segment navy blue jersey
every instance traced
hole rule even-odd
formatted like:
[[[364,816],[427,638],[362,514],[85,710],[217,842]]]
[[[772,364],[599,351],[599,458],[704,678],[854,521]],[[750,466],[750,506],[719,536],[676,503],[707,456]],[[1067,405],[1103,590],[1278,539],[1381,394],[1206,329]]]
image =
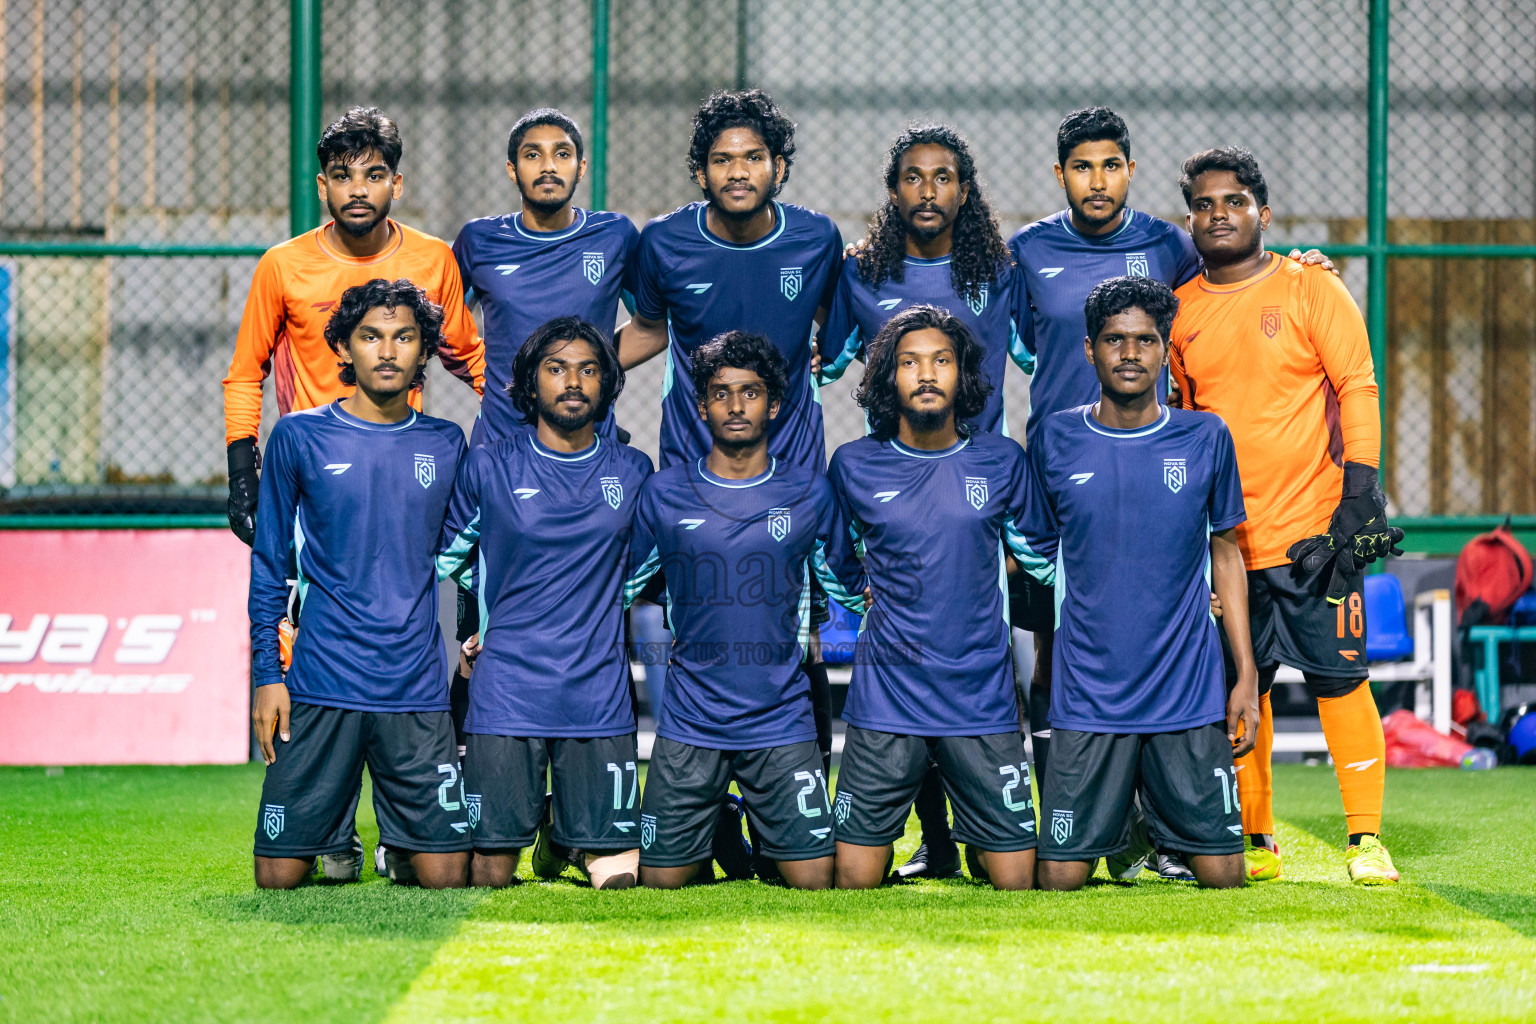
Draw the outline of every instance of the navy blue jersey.
[[[1231,528],[1246,519],[1232,438],[1221,418],[1209,413],[1164,409],[1154,425],[1134,430],[1116,430],[1099,423],[1087,406],[1050,415],[1040,425],[1029,452],[1033,500],[1021,527],[1030,546],[1056,561],[1057,626],[1055,634],[1050,721],[1053,728],[1102,733],[1173,732],[1225,719],[1222,651],[1210,607],[1209,534]]]
[[[805,656],[811,632],[811,573],[816,573],[833,596],[859,610],[863,606],[829,574],[826,551],[832,535],[844,531],[827,479],[815,470],[774,461],[767,473],[745,480],[725,480],[707,471],[702,458],[659,471],[643,490],[636,515],[628,594],[632,599],[658,569],[666,578],[666,603],[674,637],[657,727],[658,736],[713,749],[756,749],[812,740],[816,735],[807,679],[799,667]]]
[[[712,448],[710,433],[699,417],[691,375],[691,355],[700,345],[729,330],[758,333],[770,339],[786,360],[788,384],[778,417],[770,423],[769,452],[787,465],[821,468],[825,463],[822,409],[810,367],[817,309],[830,305],[841,264],[842,238],[829,217],[798,206],[774,202],[776,225],[766,237],[750,245],[736,245],[714,235],[706,226],[707,203],[698,201],[648,223],[640,238],[635,298],[637,315],[667,322],[669,341],[663,391],[660,456],[662,467],[694,461]]]
[[[434,557],[454,478],[466,448],[462,430],[454,423],[414,412],[396,424],[371,423],[347,414],[337,402],[284,416],[274,425],[264,455],[248,605],[255,686],[285,682],[293,701],[369,711],[427,711],[449,709],[445,649],[438,621],[438,594]],[[279,653],[278,628],[288,606],[290,564],[296,565],[300,609],[292,663],[284,680]]]
[[[590,322],[611,339],[621,298],[631,309],[638,231],[627,217],[617,213],[576,209],[574,224],[561,232],[540,232],[527,228],[520,212],[471,220],[462,228],[452,246],[469,302],[478,297],[483,315],[486,377],[480,417],[473,432],[475,445],[516,433],[532,432],[505,392],[515,355],[538,327],[560,316],[578,316]],[[615,436],[612,410],[598,424],[599,433],[610,440]]]
[[[833,456],[828,475],[850,529],[834,536],[829,564],[846,589],[856,592],[866,581],[873,592],[873,605],[861,623],[844,720],[861,728],[919,736],[982,735],[1017,730],[1004,556],[1006,546],[1035,577],[1050,581],[1051,564],[1028,548],[1014,525],[1028,502],[1028,475],[1024,451],[1010,438],[981,432],[942,451],[920,451],[869,436],[841,446]],[[863,544],[863,580],[855,551]]]
[[[864,359],[864,348],[894,314],[911,305],[930,304],[945,308],[964,321],[984,350],[982,369],[994,388],[981,415],[967,423],[982,431],[1008,434],[1003,398],[1004,375],[1010,358],[1027,373],[1033,373],[1035,361],[1022,342],[1029,318],[1027,294],[1017,270],[1010,265],[1000,266],[997,281],[983,286],[975,301],[957,295],[951,281],[951,258],[923,259],[907,256],[902,282],[888,279],[875,289],[860,275],[856,257],[846,258],[831,307],[820,335],[823,362],[821,378],[824,383],[838,379],[854,359]]]
[[[458,477],[441,541],[440,574],[461,578],[470,567],[480,600],[481,650],[472,672],[465,730],[477,734],[573,738],[620,735],[635,730],[624,639],[623,590],[636,498],[652,470],[648,456],[628,446],[599,438],[582,453],[554,453],[530,433],[502,439],[472,450]]]
[[[1025,435],[1031,439],[1038,423],[1049,414],[1098,401],[1101,389],[1092,366],[1084,357],[1083,346],[1087,331],[1083,306],[1090,291],[1105,280],[1118,276],[1142,276],[1160,280],[1174,289],[1196,275],[1201,263],[1186,231],[1159,219],[1126,207],[1121,227],[1107,236],[1083,236],[1072,227],[1070,211],[1062,211],[1021,228],[1009,242],[1027,291],[1032,313],[1023,341],[1039,362],[1030,385],[1030,412]],[[1166,376],[1158,381],[1159,397],[1166,397]]]

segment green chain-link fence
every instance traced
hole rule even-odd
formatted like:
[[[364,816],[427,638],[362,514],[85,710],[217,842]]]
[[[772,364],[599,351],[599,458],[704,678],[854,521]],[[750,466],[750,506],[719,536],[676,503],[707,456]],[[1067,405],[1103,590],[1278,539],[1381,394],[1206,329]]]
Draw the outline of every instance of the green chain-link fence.
[[[224,498],[221,388],[255,255],[315,219],[313,140],[322,120],[357,102],[378,105],[399,122],[405,142],[400,219],[450,240],[467,218],[506,211],[517,198],[504,173],[506,129],[532,105],[557,105],[586,125],[591,168],[577,200],[626,212],[638,223],[698,196],[683,164],[691,114],[709,90],[749,84],[769,89],[798,123],[796,166],[784,198],[830,213],[853,240],[881,198],[880,173],[888,140],[913,117],[941,118],[968,135],[1004,233],[1062,206],[1052,174],[1055,124],[1068,109],[1104,102],[1128,119],[1137,166],[1132,205],[1181,223],[1178,165],[1189,152],[1222,142],[1248,145],[1265,165],[1276,215],[1271,245],[1315,244],[1335,257],[1370,322],[1382,386],[1388,490],[1419,546],[1449,550],[1492,515],[1536,516],[1536,9],[1522,0],[1450,5],[1433,0],[1324,0],[1252,4],[1158,0],[1137,3],[872,0],[596,0],[586,5],[537,0],[243,0],[223,6],[191,0],[11,0],[0,14],[0,514],[148,511],[217,514]],[[641,447],[656,448],[661,360],[635,370],[618,413]],[[862,432],[847,380],[824,390],[829,445]],[[474,396],[436,373],[427,393],[428,410],[468,423]],[[1004,389],[1014,422],[1028,409],[1027,378],[1011,370]]]

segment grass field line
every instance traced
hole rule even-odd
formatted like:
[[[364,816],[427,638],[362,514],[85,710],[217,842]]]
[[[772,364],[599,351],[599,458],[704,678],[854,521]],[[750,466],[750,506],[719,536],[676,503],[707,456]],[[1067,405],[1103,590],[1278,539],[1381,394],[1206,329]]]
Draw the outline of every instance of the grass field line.
[[[1348,884],[1341,851],[1302,827],[1282,822],[1278,834],[1287,863],[1285,880],[1225,894],[1147,880],[1133,887],[1101,884],[1077,894],[1002,894],[965,882],[925,882],[868,893],[793,893],[752,883],[723,884],[675,893],[595,893],[569,882],[526,884],[494,894],[474,908],[385,1017],[390,1022],[490,1020],[591,1021],[1012,1021],[1034,1019],[1123,1020],[1132,995],[1139,1012],[1180,1020],[1272,1019],[1501,1021],[1528,1020],[1536,997],[1536,940],[1410,882],[1388,890],[1366,891]]]

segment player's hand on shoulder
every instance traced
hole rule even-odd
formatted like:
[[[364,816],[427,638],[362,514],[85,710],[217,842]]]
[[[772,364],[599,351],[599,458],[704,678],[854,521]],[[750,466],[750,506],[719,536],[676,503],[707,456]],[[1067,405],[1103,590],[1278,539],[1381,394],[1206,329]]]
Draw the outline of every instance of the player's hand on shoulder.
[[[1333,262],[1319,250],[1314,248],[1302,253],[1298,248],[1294,248],[1287,257],[1308,266],[1319,266],[1339,277],[1339,271]]]
[[[869,239],[865,237],[846,244],[844,250],[844,257],[859,257],[869,245]]]
[[[459,654],[459,674],[467,679],[471,674],[474,663],[480,651],[480,642],[479,635],[477,634],[466,639],[461,646]]]
[[[255,690],[252,713],[253,727],[265,764],[270,765],[275,763],[274,732],[286,743],[290,740],[290,728],[289,724],[291,705],[289,693],[283,682],[258,686]]]

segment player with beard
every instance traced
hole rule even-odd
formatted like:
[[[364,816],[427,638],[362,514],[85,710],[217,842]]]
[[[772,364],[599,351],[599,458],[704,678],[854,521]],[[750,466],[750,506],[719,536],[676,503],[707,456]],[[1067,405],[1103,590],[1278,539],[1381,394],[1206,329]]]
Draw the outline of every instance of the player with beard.
[[[768,454],[768,426],[779,412],[786,379],[783,359],[771,343],[759,336],[733,331],[698,348],[692,361],[699,412],[715,440],[708,456],[661,470],[648,482],[638,502],[628,593],[633,596],[658,569],[663,572],[674,637],[640,820],[642,882],[656,888],[679,888],[707,871],[726,787],[734,780],[743,794],[758,857],[776,863],[759,875],[777,874],[792,888],[825,889],[833,883],[833,823],[805,666],[810,646],[812,572],[846,605],[864,607],[824,572],[830,535],[843,531],[826,477],[811,468],[783,463]]]
[[[842,237],[828,216],[775,199],[789,178],[795,152],[794,124],[765,92],[755,90],[712,93],[696,112],[687,160],[689,171],[705,198],[648,223],[642,232],[637,260],[635,317],[618,334],[619,357],[626,370],[666,351],[660,443],[660,465],[690,464],[710,451],[713,440],[698,413],[691,369],[692,353],[709,340],[735,329],[767,337],[786,361],[786,386],[778,416],[770,422],[769,454],[787,466],[821,469],[826,463],[822,411],[812,371],[815,329],[831,302],[841,264]],[[831,696],[825,668],[817,652],[809,666],[820,746],[829,766],[831,749]],[[814,621],[818,626],[827,619],[825,594],[815,594]]]
[[[1015,523],[1028,511],[1028,474],[1024,452],[1010,438],[964,426],[984,408],[990,385],[981,371],[982,350],[962,321],[941,308],[917,305],[894,316],[869,346],[866,368],[856,398],[869,416],[871,435],[838,448],[828,475],[849,528],[833,534],[828,565],[847,591],[857,593],[867,585],[872,595],[859,637],[845,715],[848,727],[834,808],[837,832],[836,877],[841,888],[868,888],[881,884],[930,760],[936,761],[955,816],[954,837],[964,843],[972,876],[1006,890],[1033,887],[1036,838],[1030,776],[1015,706],[1004,551],[1024,570],[1050,580],[1054,569],[1025,545]]]
[[[1035,363],[1020,339],[1028,320],[1027,294],[983,193],[968,144],[956,130],[946,125],[918,124],[906,129],[891,146],[885,174],[888,201],[872,221],[867,240],[846,261],[821,338],[824,383],[837,379],[895,313],[916,304],[930,304],[947,309],[967,325],[984,350],[982,372],[994,387],[983,410],[969,425],[976,429],[1008,434],[1001,384],[1010,358],[1029,374]],[[931,767],[915,805],[923,833],[918,850],[896,871],[900,877],[953,877],[960,873],[959,851],[950,837],[942,786],[936,766]],[[1013,574],[1009,583],[1019,585],[1021,574]]]
[[[452,246],[470,303],[479,301],[485,322],[486,396],[470,442],[474,445],[533,428],[515,409],[505,389],[514,355],[538,326],[561,316],[575,316],[598,327],[610,339],[621,299],[632,309],[634,257],[640,234],[623,214],[574,208],[572,196],[586,172],[582,134],[575,121],[556,109],[542,108],[525,113],[510,129],[506,172],[521,196],[520,211],[472,220],[462,228]],[[604,439],[616,438],[611,408],[597,425]]]
[[[837,379],[895,313],[912,305],[929,304],[945,308],[965,322],[984,349],[983,372],[995,387],[982,413],[970,425],[985,431],[1008,433],[1002,398],[1003,377],[1010,358],[1029,374],[1035,366],[1020,337],[1029,317],[1025,293],[982,190],[969,146],[959,132],[944,124],[916,124],[903,131],[892,144],[885,173],[888,200],[871,223],[867,242],[846,260],[828,316],[820,334],[823,384]]]
[[[627,370],[665,351],[668,360],[660,438],[662,467],[691,462],[707,454],[713,441],[699,416],[690,368],[692,353],[706,341],[734,329],[768,337],[787,363],[787,384],[781,410],[769,429],[769,453],[785,464],[821,468],[825,460],[822,414],[811,372],[814,331],[831,301],[841,264],[841,237],[830,217],[775,199],[789,178],[795,152],[793,123],[764,92],[757,90],[711,94],[695,115],[687,166],[705,198],[652,221],[642,232],[638,257],[635,318],[619,333],[620,359]]]
[[[1026,429],[1026,444],[1044,416],[1097,401],[1101,387],[1091,365],[1082,357],[1085,300],[1092,289],[1106,279],[1124,275],[1150,277],[1176,289],[1199,273],[1200,258],[1188,234],[1177,226],[1126,206],[1136,167],[1126,122],[1106,107],[1091,107],[1069,113],[1058,126],[1054,172],[1067,200],[1067,209],[1020,228],[1009,241],[1032,311],[1022,335],[1025,347],[1038,363],[1030,387],[1030,412]],[[1014,603],[1014,626],[1034,633],[1036,653],[1028,706],[1037,772],[1043,775],[1048,760],[1051,645],[1057,606],[1052,591],[1026,578],[1023,599]],[[1169,878],[1191,878],[1190,870],[1174,858],[1158,857],[1158,872]],[[1290,257],[1332,270],[1332,263],[1313,249],[1304,255],[1294,250]],[[1133,858],[1120,868],[1125,874],[1140,870]],[[1167,395],[1167,380],[1158,380],[1159,398]]]
[[[271,432],[261,490],[263,508],[252,553],[249,607],[252,655],[253,727],[266,765],[255,844],[255,878],[259,888],[294,888],[309,874],[318,856],[327,881],[357,879],[361,855],[353,823],[365,763],[369,769],[381,843],[389,845],[398,881],[408,875],[430,889],[465,885],[469,847],[449,703],[434,558],[455,472],[467,450],[458,425],[416,413],[409,398],[425,380],[425,366],[442,338],[443,311],[408,280],[378,280],[344,290],[324,330],[351,395],[280,419]],[[304,596],[291,667],[283,672],[279,628],[288,610],[290,577]],[[339,875],[325,858],[350,858],[351,872]]]
[[[318,144],[318,190],[332,217],[329,223],[271,248],[259,261],[252,280],[224,387],[230,497],[228,512],[232,531],[249,545],[254,534],[260,459],[257,449],[264,380],[273,375],[279,414],[325,405],[352,392],[336,378],[335,356],[324,339],[324,327],[344,290],[378,278],[411,280],[444,310],[443,342],[437,356],[448,370],[481,391],[485,359],[474,321],[465,305],[462,282],[451,252],[444,241],[402,225],[387,215],[403,191],[403,176],[397,171],[403,147],[396,124],[376,108],[353,107],[325,129]],[[420,391],[411,392],[411,400],[419,409]]]
[[[1378,476],[1381,420],[1369,340],[1359,308],[1338,278],[1266,253],[1262,237],[1270,222],[1267,182],[1251,152],[1230,146],[1195,154],[1185,161],[1180,185],[1188,206],[1190,231],[1204,261],[1203,273],[1177,291],[1181,305],[1172,330],[1170,363],[1186,408],[1216,412],[1227,424],[1234,440],[1249,520],[1235,531],[1248,573],[1248,609],[1262,697],[1257,748],[1238,762],[1248,873],[1253,881],[1279,878],[1282,863],[1274,840],[1270,763],[1273,730],[1268,695],[1279,662],[1302,670],[1336,768],[1347,822],[1349,875],[1357,885],[1392,884],[1400,878],[1380,837],[1385,771],[1384,731],[1366,679],[1363,566],[1392,552],[1404,533],[1388,524]]]
[[[482,628],[466,716],[465,793],[474,849],[470,884],[500,887],[512,882],[521,850],[539,840],[531,866],[540,877],[554,877],[574,865],[598,888],[627,888],[638,877],[638,753],[624,632],[624,585],[636,495],[652,470],[646,454],[597,434],[594,428],[621,391],[625,376],[599,327],[567,316],[540,326],[520,349],[511,367],[510,398],[533,428],[473,448],[458,477],[442,536],[439,572],[462,580],[473,557]],[[546,772],[554,794],[546,811]]]

